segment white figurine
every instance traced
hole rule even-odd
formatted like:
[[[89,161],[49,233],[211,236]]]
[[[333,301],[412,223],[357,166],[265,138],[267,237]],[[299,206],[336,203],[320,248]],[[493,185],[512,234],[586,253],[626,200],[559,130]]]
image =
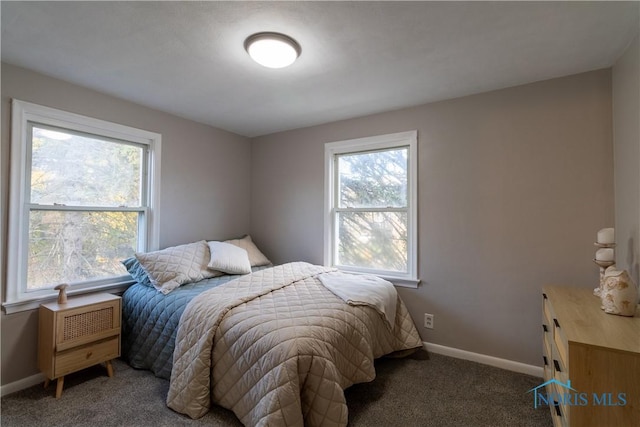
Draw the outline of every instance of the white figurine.
[[[605,273],[604,282],[601,294],[601,298],[604,310],[606,313],[632,317],[635,315],[638,298],[638,288],[626,270],[619,271],[615,270],[610,270]]]

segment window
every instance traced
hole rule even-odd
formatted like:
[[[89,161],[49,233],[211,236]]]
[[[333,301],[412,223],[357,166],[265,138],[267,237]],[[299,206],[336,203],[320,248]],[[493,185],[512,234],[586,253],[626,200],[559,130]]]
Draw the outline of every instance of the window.
[[[325,264],[347,271],[376,274],[389,279],[400,285],[417,286],[417,131],[406,132],[325,144]]]
[[[27,302],[49,297],[55,293],[52,288],[61,283],[70,283],[72,292],[109,288],[130,280],[120,261],[140,251],[158,249],[157,209],[159,191],[160,135],[13,99],[11,178],[8,279],[6,312],[18,311]]]

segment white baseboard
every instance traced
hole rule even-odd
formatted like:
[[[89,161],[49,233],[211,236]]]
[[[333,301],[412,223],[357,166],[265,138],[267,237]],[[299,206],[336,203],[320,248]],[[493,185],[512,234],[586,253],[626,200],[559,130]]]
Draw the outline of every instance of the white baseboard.
[[[423,342],[423,347],[428,351],[434,353],[461,359],[468,360],[516,372],[543,378],[543,368],[536,366],[490,356],[435,344]]]
[[[30,387],[39,383],[44,382],[45,376],[41,373],[39,373],[2,386],[0,388],[0,396],[4,396],[13,393]]]

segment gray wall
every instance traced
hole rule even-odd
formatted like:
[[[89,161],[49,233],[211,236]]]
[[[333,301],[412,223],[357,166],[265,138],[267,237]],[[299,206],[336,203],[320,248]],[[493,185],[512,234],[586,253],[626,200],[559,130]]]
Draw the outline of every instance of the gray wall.
[[[276,263],[300,259],[322,264],[324,142],[417,129],[419,133],[419,194],[420,276],[423,282],[417,290],[400,289],[425,341],[536,365],[540,365],[540,287],[551,282],[591,287],[597,283],[597,269],[592,262],[596,231],[614,222],[611,70],[602,70],[463,98],[257,138],[248,139],[2,63],[2,115],[1,166],[2,236],[6,236],[6,212],[9,142],[9,99],[13,97],[163,134],[162,192],[161,201],[161,247],[204,238],[223,239],[250,231],[262,250]],[[12,315],[0,315],[3,385],[37,373],[36,362],[37,312],[31,311]],[[422,329],[420,320],[424,311],[436,314],[434,331]],[[613,72],[622,70],[624,57]]]
[[[202,239],[223,239],[241,236],[249,231],[250,211],[250,142],[247,138],[141,106],[7,64],[2,64],[2,87],[1,182],[3,267],[7,220],[6,211],[9,168],[10,99],[14,98],[143,129],[162,134],[162,146],[160,219],[161,223],[160,246],[165,247]],[[2,361],[2,385],[36,374],[37,310],[10,315],[0,314]],[[5,276],[3,268],[1,272],[3,295],[5,291]]]
[[[614,196],[611,92],[611,70],[607,69],[411,108],[261,137],[252,139],[251,160],[251,231],[274,262],[301,260],[323,263],[323,149],[326,142],[418,129],[419,135],[419,275],[423,282],[418,289],[400,289],[424,341],[535,365],[541,365],[541,287],[549,282],[591,288],[597,285],[599,271],[592,261],[597,230],[614,224]],[[421,327],[423,312],[435,313],[435,330],[427,330]]]
[[[639,237],[640,221],[640,45],[639,38],[637,35],[634,40],[623,55],[613,67],[613,123],[615,182],[615,220],[617,245],[616,250],[616,260],[618,268],[630,271],[636,283],[640,283],[638,260],[640,255],[640,241]]]

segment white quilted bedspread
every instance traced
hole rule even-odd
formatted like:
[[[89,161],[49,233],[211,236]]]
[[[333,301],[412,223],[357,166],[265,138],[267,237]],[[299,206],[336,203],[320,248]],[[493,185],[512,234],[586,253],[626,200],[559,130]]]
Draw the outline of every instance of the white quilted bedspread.
[[[316,276],[334,269],[298,262],[278,266],[245,276],[204,293],[193,299],[183,313],[177,333],[174,361],[167,403],[170,408],[198,419],[209,410],[212,401],[233,411],[245,426],[347,426],[348,414],[343,390],[353,384],[373,380],[375,376],[373,360],[388,353],[420,347],[422,343],[404,304],[398,299],[394,329],[390,331],[381,314],[371,307],[347,305],[321,284]]]

